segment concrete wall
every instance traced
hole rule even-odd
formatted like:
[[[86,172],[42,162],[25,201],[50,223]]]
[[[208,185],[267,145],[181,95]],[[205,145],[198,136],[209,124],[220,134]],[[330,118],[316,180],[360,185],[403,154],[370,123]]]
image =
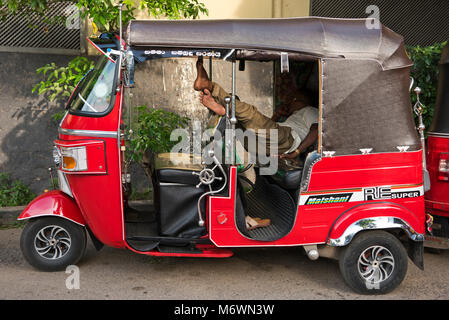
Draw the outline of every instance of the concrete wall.
[[[201,19],[220,19],[243,18],[268,18],[295,17],[308,16],[310,8],[310,0],[229,0],[225,1],[211,0],[201,0],[209,10],[209,16],[202,16]]]
[[[50,186],[48,167],[53,164],[52,155],[53,141],[57,136],[57,124],[51,116],[62,109],[62,105],[51,103],[45,98],[40,97],[31,91],[35,84],[41,80],[41,76],[36,75],[36,69],[54,61],[58,65],[65,65],[75,57],[70,56],[39,54],[9,53],[0,53],[0,172],[8,172],[13,178],[23,180],[35,193],[39,193]]]
[[[36,69],[51,62],[64,67],[74,56],[44,54],[18,53],[0,53],[0,172],[8,172],[14,179],[20,179],[37,194],[50,187],[48,167],[53,165],[52,155],[53,141],[57,136],[57,124],[51,116],[62,109],[63,104],[50,103],[47,99],[31,92],[34,85],[43,78],[36,74]],[[198,102],[198,94],[191,89],[196,75],[194,68],[195,60],[183,59],[154,62],[150,65],[139,67],[136,76],[137,87],[135,91],[136,105],[144,103],[176,111],[193,118],[206,121],[209,112]],[[201,0],[209,10],[209,16],[202,16],[201,19],[252,18],[262,18],[300,16],[306,16],[309,12],[309,0],[230,0],[226,1],[210,0]],[[254,104],[266,115],[271,115],[273,106],[271,93],[273,84],[272,64],[247,62],[246,72],[237,71],[237,93],[241,100]],[[231,83],[230,77],[231,71],[230,63],[218,61],[214,65],[213,79],[230,91]],[[147,183],[138,177],[138,190],[147,187]],[[139,177],[144,174],[138,168],[134,168],[135,175]],[[92,35],[92,27],[88,24],[87,34]],[[98,53],[89,46],[89,54]],[[145,14],[138,17],[145,18]]]
[[[199,101],[199,93],[193,90],[193,83],[196,77],[196,71],[195,67],[196,59],[186,58],[179,59],[169,59],[149,61],[136,67],[135,81],[136,85],[133,91],[133,99],[132,104],[136,106],[144,104],[176,112],[192,119],[196,119],[204,123],[208,120],[209,112]],[[273,63],[246,62],[245,71],[237,71],[236,78],[236,93],[241,100],[255,105],[265,114],[271,117],[273,108]],[[227,91],[231,92],[231,83],[232,63],[219,60],[213,60],[213,80],[218,83]],[[209,60],[205,59],[204,67],[209,72]]]

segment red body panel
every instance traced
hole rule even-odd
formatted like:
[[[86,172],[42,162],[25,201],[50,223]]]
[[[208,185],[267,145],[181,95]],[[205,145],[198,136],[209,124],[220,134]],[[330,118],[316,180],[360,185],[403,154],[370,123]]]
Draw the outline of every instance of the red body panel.
[[[429,134],[427,141],[427,155],[426,159],[428,172],[429,172],[431,189],[425,193],[426,210],[432,214],[445,216],[449,216],[449,181],[443,181],[438,179],[438,174],[440,154],[443,153],[449,153],[449,137],[447,137]]]
[[[58,216],[67,219],[84,226],[86,223],[84,218],[78,206],[72,198],[60,191],[54,190],[43,194],[34,199],[23,211],[18,218],[18,220],[25,220],[38,217],[47,216]]]
[[[83,144],[94,148],[88,150],[88,164],[96,171],[90,172],[66,172],[67,179],[76,202],[85,220],[98,240],[107,245],[115,247],[125,247],[124,236],[123,208],[121,178],[121,165],[118,138],[104,138],[64,134],[60,134],[55,143],[67,146]],[[119,122],[121,115],[121,97],[120,92],[117,96],[114,108],[109,114],[103,117],[89,117],[73,115],[69,113],[61,124],[61,128],[72,130],[84,130],[118,132]],[[104,163],[104,170],[98,167]]]
[[[75,174],[107,174],[108,170],[107,165],[105,147],[105,140],[80,139],[78,140],[70,140],[66,141],[60,140],[55,140],[54,144],[61,147],[73,147],[84,146],[86,149],[87,159],[87,163],[88,169],[84,171],[77,172],[73,172],[68,170],[60,169],[66,173]]]
[[[89,130],[113,131],[117,131],[118,126],[118,122],[119,108],[117,107],[121,102],[120,92],[116,98],[114,107],[111,112],[106,115],[102,117],[93,117],[80,116],[74,115],[69,113],[61,125],[61,128],[66,129]]]
[[[415,152],[372,154],[324,158],[315,165],[312,171],[308,192],[332,190],[360,192],[363,187],[390,186],[394,188],[400,186],[422,186],[423,182],[422,165],[422,151]],[[420,196],[412,198],[388,200],[389,204],[383,203],[376,206],[371,205],[376,202],[385,202],[385,200],[359,201],[336,204],[326,204],[311,206],[300,206],[298,218],[306,242],[325,242],[332,231],[332,237],[343,234],[342,230],[331,230],[331,226],[336,222],[333,228],[337,227],[337,220],[344,221],[349,225],[365,216],[358,214],[366,208],[354,209],[365,204],[369,204],[369,212],[374,216],[396,216],[403,219],[418,233],[425,233],[424,197]],[[403,210],[398,211],[398,204]]]
[[[141,252],[134,249],[127,244],[126,243],[127,248],[134,252],[147,255],[161,257],[166,256],[179,257],[212,258],[227,258],[232,256],[233,252],[229,250],[218,248],[212,245],[196,245],[197,249],[201,250],[201,253],[168,253],[160,252],[156,250],[145,252]]]
[[[357,201],[335,204],[299,205],[295,225],[288,235],[276,241],[266,242],[248,239],[239,233],[235,225],[234,213],[236,173],[236,169],[232,167],[230,184],[231,188],[229,197],[211,197],[209,204],[210,208],[209,227],[211,240],[218,246],[286,246],[325,243],[332,234],[332,238],[340,236],[349,225],[363,218],[385,216],[401,218],[418,233],[425,233],[424,198],[422,194],[418,197],[384,200]],[[301,197],[311,193],[361,192],[363,187],[389,186],[393,189],[412,186],[422,188],[423,181],[421,160],[422,156],[421,150],[415,152],[345,156],[324,158],[313,167],[308,190]]]
[[[425,232],[424,227],[424,220],[419,218],[414,212],[423,212],[424,210],[422,203],[423,197],[420,197],[419,204],[413,211],[406,207],[407,203],[380,202],[368,203],[364,203],[356,205],[349,209],[340,217],[336,221],[328,238],[336,239],[340,237],[351,224],[362,219],[368,218],[385,216],[386,217],[394,217],[399,218],[411,225],[416,227],[415,232],[421,233],[421,234]]]

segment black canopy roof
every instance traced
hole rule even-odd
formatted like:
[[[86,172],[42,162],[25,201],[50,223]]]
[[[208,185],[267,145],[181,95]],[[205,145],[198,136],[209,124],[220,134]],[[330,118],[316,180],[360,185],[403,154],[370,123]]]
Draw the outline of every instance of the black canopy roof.
[[[129,23],[126,29],[126,42],[132,47],[173,47],[226,48],[294,52],[319,57],[335,57],[376,60],[385,70],[406,67],[412,64],[406,53],[403,38],[383,25],[378,29],[368,29],[371,24],[367,19],[338,19],[311,17],[303,18],[259,19],[203,20],[134,20]]]

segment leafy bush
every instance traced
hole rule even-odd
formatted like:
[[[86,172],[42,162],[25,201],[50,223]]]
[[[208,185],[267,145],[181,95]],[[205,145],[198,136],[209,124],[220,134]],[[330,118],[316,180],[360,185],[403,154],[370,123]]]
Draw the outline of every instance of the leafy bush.
[[[28,204],[35,196],[27,186],[20,181],[12,181],[6,173],[0,173],[0,207],[11,206],[19,206]]]
[[[38,95],[49,94],[49,100],[52,101],[56,99],[69,98],[77,84],[90,69],[94,67],[94,62],[85,57],[79,56],[70,61],[66,67],[57,67],[55,63],[50,63],[36,70],[36,74],[42,74],[46,79],[35,85],[32,91],[33,93],[37,91]]]
[[[437,95],[439,70],[438,65],[441,55],[442,50],[446,43],[446,42],[442,43],[438,43],[434,45],[425,47],[417,46],[408,46],[407,51],[414,64],[411,70],[411,75],[415,81],[415,86],[419,86],[422,90],[420,97],[421,101],[425,107],[423,111],[423,120],[427,130],[430,127],[433,117],[436,99]],[[412,91],[411,96],[413,105],[416,101],[416,94]]]
[[[200,13],[208,15],[208,11],[203,3],[196,0],[122,0],[123,5],[122,17],[124,25],[133,18],[137,11],[142,11],[156,18],[165,17],[170,19],[191,18],[198,18]],[[119,19],[118,1],[112,0],[64,0],[71,3],[80,9],[81,18],[89,17],[101,31],[114,31],[118,29]],[[47,23],[52,23],[60,21],[65,22],[67,17],[63,15],[54,17],[54,19],[50,19],[47,15],[48,8],[56,1],[48,0],[0,0],[0,20],[5,20],[8,14],[19,14],[26,19],[39,14]]]
[[[167,111],[161,109],[149,108],[145,105],[137,107],[139,113],[135,130],[132,135],[130,142],[130,158],[135,161],[141,162],[144,153],[148,150],[157,153],[169,152],[179,141],[171,141],[170,136],[173,130],[180,128],[185,128],[188,124],[189,118],[181,116],[175,113]]]

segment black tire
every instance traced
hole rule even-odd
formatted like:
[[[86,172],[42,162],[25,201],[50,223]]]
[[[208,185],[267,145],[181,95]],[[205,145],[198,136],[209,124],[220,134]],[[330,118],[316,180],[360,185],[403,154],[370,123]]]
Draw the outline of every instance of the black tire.
[[[393,235],[385,231],[366,231],[357,235],[349,245],[343,249],[339,262],[340,270],[347,285],[359,294],[385,294],[395,289],[403,280],[406,274],[408,266],[408,257],[405,249],[401,242]],[[380,258],[381,263],[374,261],[370,261],[368,266],[367,260],[372,260],[373,255]],[[376,275],[382,275],[383,279],[379,276],[376,280]],[[365,279],[361,274],[366,272]],[[375,269],[383,272],[375,273]],[[375,268],[382,264],[382,268]],[[371,269],[374,264],[377,265]],[[364,252],[364,257],[361,256]],[[373,278],[367,279],[371,276]]]
[[[67,266],[76,264],[83,256],[86,250],[87,240],[85,228],[66,219],[55,217],[45,217],[41,218],[36,218],[28,221],[23,230],[21,235],[20,244],[21,250],[24,257],[30,265],[42,271],[55,271],[64,270]],[[40,240],[44,234],[46,240],[50,239],[52,230],[56,233],[53,238],[56,243],[55,245],[50,245],[50,240],[46,243]],[[40,248],[41,253],[37,252]],[[48,247],[49,251],[45,253]],[[69,241],[65,240],[69,237]]]

